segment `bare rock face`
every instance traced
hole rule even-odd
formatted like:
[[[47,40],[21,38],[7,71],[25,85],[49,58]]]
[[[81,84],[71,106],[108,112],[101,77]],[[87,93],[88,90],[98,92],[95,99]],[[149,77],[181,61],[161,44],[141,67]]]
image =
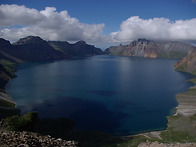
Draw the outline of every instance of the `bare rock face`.
[[[175,64],[175,69],[179,71],[190,72],[188,73],[196,74],[196,49],[193,49],[189,54],[189,55],[184,58],[182,58],[184,59],[180,61]]]
[[[165,58],[182,58],[186,56],[194,47],[190,45],[184,43],[178,42],[173,42],[167,41],[161,42],[157,42],[144,39],[138,39],[138,41],[134,41],[129,44],[130,45],[125,45],[113,46],[105,50],[105,53],[108,54],[112,55],[131,56],[138,56],[154,58],[160,57]]]

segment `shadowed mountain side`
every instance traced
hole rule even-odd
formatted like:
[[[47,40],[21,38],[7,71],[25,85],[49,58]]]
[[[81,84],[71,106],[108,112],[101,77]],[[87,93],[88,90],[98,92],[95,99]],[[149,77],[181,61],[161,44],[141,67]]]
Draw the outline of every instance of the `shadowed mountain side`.
[[[128,56],[140,56],[154,58],[160,57],[165,58],[182,58],[189,54],[187,53],[196,47],[194,47],[185,43],[168,41],[159,42],[143,39],[138,39],[138,41],[134,41],[132,42],[128,45],[124,45],[114,46],[110,47],[104,51],[107,54],[111,55]]]
[[[66,55],[71,56],[86,56],[99,55],[103,54],[102,50],[93,46],[94,45],[89,45],[85,43],[87,42],[81,41],[80,41],[74,44],[69,44],[68,42],[64,41],[49,41],[48,43],[54,48],[57,50],[61,51],[62,52]]]
[[[10,79],[14,77],[15,77],[15,73],[14,75],[15,69],[12,68],[19,63],[20,63],[23,61],[9,54],[13,54],[16,49],[15,49],[13,45],[10,44],[10,42],[2,38],[0,38],[0,91],[5,92],[5,86]]]
[[[15,56],[15,54],[17,51],[15,47],[8,41],[2,38],[0,38],[0,60],[5,60],[15,63],[21,63],[22,61],[18,58]]]
[[[12,45],[16,48],[17,51],[15,51],[14,56],[15,56],[25,61],[38,61],[45,60],[58,59],[62,59],[67,57],[59,51],[56,50],[47,43],[48,42],[44,40],[39,37],[35,36],[28,36],[30,37],[23,38],[18,41]]]

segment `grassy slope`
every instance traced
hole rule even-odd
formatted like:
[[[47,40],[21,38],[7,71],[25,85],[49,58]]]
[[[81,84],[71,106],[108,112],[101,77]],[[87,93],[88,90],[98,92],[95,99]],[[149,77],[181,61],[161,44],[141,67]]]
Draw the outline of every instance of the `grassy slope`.
[[[196,142],[196,125],[195,127],[196,121],[196,115],[194,115],[189,117],[179,116],[169,116],[168,119],[168,125],[167,130],[162,132],[161,135],[162,139],[163,137],[163,142],[169,143],[174,142],[178,142],[182,143],[189,142]]]
[[[0,90],[1,92],[5,92],[5,86],[10,79],[15,77],[15,73],[14,75],[15,70],[14,67],[18,64],[9,61],[7,60],[0,60],[0,64],[4,67],[2,67],[2,71],[0,71]],[[0,99],[0,106],[5,107],[13,107],[16,105],[12,103],[5,100]]]
[[[175,142],[182,142],[180,143],[189,142],[196,142],[196,114],[189,116],[183,116],[179,115],[175,116],[168,116],[168,125],[167,130],[162,132],[161,135],[161,136],[163,139],[163,141],[168,143]],[[195,95],[196,95],[196,88],[188,88],[190,89],[186,92],[182,94],[184,95],[190,96]],[[194,79],[188,80],[196,84],[196,78]]]
[[[0,107],[15,107],[15,104],[5,100],[0,99]]]

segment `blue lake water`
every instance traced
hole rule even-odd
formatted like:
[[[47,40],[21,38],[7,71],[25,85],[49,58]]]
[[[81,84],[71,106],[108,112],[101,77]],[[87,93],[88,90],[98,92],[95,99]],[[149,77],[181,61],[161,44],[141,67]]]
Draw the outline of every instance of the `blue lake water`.
[[[38,111],[41,118],[54,118],[65,117],[76,121],[76,129],[95,131],[100,131],[116,135],[127,135],[152,130],[157,130],[166,128],[167,124],[166,116],[170,114],[173,108],[177,106],[175,95],[178,93],[186,91],[192,84],[186,81],[192,77],[191,75],[179,72],[173,70],[173,65],[178,60],[168,59],[153,59],[138,57],[129,57],[105,56],[97,56],[67,60],[45,62],[25,63],[18,66],[17,78],[11,80],[7,86],[7,92],[12,96],[23,113],[31,111]]]

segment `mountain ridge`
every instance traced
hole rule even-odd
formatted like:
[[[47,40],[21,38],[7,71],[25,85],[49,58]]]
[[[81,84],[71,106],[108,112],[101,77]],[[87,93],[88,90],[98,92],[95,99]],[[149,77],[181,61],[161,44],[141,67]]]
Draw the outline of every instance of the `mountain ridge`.
[[[65,54],[71,56],[71,57],[76,56],[86,56],[101,55],[103,54],[102,50],[93,46],[94,45],[89,45],[84,41],[79,41],[73,44],[71,44],[66,41],[48,41],[48,42],[51,46],[57,50],[59,50]]]
[[[196,47],[181,42],[173,41],[156,41],[144,39],[139,39],[136,41],[134,41],[127,45],[112,46],[108,48],[104,51],[105,53],[110,55],[125,56],[140,56],[154,58],[182,58],[188,55],[189,52],[194,48],[196,48]]]
[[[22,38],[17,41],[18,42],[13,43],[13,45],[16,49],[18,51],[14,53],[15,55],[16,56],[24,61],[39,61],[43,60],[58,59],[62,59],[66,58],[66,56],[60,52],[56,50],[51,46],[49,45],[47,41],[44,40],[37,36],[27,36],[29,37]]]

